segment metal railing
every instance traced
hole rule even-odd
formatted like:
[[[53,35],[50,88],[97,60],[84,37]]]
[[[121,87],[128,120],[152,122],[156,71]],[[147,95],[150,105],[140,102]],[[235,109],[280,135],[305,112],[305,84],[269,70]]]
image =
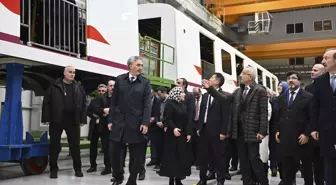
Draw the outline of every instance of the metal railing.
[[[143,37],[139,36],[139,42],[140,54],[147,60],[145,61],[144,62],[144,69],[145,74],[149,74],[150,75],[159,77],[164,78],[164,68],[165,64],[169,64],[174,65],[175,57],[175,48],[169,45],[157,40],[147,36]],[[160,65],[159,69],[157,69],[158,67]]]
[[[86,55],[85,47],[86,43],[86,10],[76,5],[74,0],[69,1],[65,0],[21,0],[21,41],[31,46],[32,45],[52,50],[79,57],[82,55]]]

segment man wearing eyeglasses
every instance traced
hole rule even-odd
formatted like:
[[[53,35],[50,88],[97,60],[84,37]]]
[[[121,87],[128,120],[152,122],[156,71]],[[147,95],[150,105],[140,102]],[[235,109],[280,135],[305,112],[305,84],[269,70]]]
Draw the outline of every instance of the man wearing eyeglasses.
[[[279,96],[279,115],[277,121],[276,141],[280,144],[280,151],[282,158],[282,166],[284,175],[283,184],[286,185],[291,185],[295,177],[300,160],[302,161],[302,166],[304,173],[304,179],[305,185],[313,185],[312,162],[312,144],[309,138],[311,131],[311,125],[315,123],[315,118],[313,110],[313,95],[300,88],[301,77],[299,73],[294,71],[292,71],[287,73],[287,83],[289,86],[289,91]]]

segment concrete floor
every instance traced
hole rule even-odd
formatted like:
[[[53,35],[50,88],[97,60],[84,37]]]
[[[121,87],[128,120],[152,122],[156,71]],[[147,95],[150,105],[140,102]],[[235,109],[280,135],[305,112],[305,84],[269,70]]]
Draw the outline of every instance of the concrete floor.
[[[59,163],[60,170],[58,175],[58,179],[51,180],[49,177],[49,173],[48,169],[44,174],[33,176],[22,176],[23,173],[20,167],[16,166],[2,167],[0,165],[0,185],[25,185],[29,184],[34,185],[94,185],[100,185],[111,184],[110,179],[111,175],[101,176],[99,172],[103,170],[103,164],[102,155],[99,156],[97,162],[99,166],[98,172],[88,174],[86,171],[89,167],[89,161],[87,151],[83,151],[82,154],[83,169],[84,177],[82,178],[78,178],[74,176],[74,172],[72,169],[72,161],[67,159],[65,160],[61,160]],[[153,171],[153,167],[147,167],[146,178],[144,181],[138,181],[138,185],[168,185],[168,178],[160,177]],[[192,176],[188,177],[181,182],[186,185],[193,185],[197,183],[199,179],[198,176],[199,171],[194,168],[192,170]],[[231,180],[226,181],[224,185],[241,185],[242,183],[240,175],[234,175]],[[278,177],[270,177],[269,175],[270,185],[278,185],[279,181],[280,181]],[[303,185],[303,179],[297,176],[297,185]],[[212,185],[217,183],[214,181],[209,181],[208,184]],[[125,178],[128,179],[128,168],[126,171]],[[127,184],[125,180],[123,184]],[[7,175],[7,178],[3,177]],[[146,160],[149,162],[149,159]]]

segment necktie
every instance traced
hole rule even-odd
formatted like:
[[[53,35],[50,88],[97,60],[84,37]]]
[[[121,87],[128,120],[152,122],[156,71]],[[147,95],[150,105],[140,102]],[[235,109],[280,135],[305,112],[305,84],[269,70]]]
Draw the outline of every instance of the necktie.
[[[290,101],[289,99],[289,104],[287,105],[291,105],[293,103],[294,99],[295,91],[291,91],[290,94],[291,92]]]
[[[245,99],[248,92],[249,88],[248,86],[245,86],[243,94],[243,99]]]
[[[331,86],[334,92],[336,88],[336,75],[334,75],[332,76],[330,82],[331,80]]]
[[[130,80],[131,83],[134,81],[135,77],[131,77]]]
[[[199,99],[196,99],[196,105],[195,112],[195,116],[194,120],[197,121],[199,117],[199,113],[198,115],[199,111],[198,112],[199,108]]]

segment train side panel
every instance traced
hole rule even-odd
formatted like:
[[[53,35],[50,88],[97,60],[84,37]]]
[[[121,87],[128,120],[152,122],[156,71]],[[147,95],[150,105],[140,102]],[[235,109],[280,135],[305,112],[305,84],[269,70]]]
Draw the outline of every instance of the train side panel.
[[[132,55],[139,55],[138,26],[138,9],[137,0],[118,1],[118,3],[110,0],[98,0],[100,1],[89,0],[87,3],[87,48],[88,56],[119,63],[125,65],[128,58]],[[117,73],[112,76],[118,75]]]

